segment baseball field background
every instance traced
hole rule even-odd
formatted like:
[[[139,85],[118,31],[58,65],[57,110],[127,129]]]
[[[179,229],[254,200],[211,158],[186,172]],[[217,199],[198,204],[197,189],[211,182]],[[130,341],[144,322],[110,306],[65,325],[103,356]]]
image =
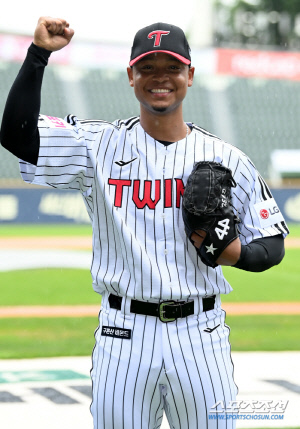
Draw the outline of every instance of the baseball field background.
[[[63,356],[86,356],[91,354],[94,342],[93,334],[98,324],[97,316],[102,297],[93,292],[89,269],[52,268],[0,271],[0,294],[1,298],[0,311],[0,359]],[[228,267],[223,268],[225,275],[233,287],[234,291],[222,299],[227,314],[226,321],[231,328],[230,338],[233,351],[291,351],[300,350],[300,290],[299,286],[300,272],[300,225],[289,225],[291,233],[286,242],[286,255],[281,264],[263,273],[250,273]],[[81,250],[91,253],[91,227],[86,225],[52,225],[44,226],[6,225],[0,227],[0,249],[10,248],[39,249],[68,249],[74,252]],[[35,317],[30,314],[32,307],[36,310],[40,307],[42,313]],[[60,310],[57,317],[50,310],[55,308]]]

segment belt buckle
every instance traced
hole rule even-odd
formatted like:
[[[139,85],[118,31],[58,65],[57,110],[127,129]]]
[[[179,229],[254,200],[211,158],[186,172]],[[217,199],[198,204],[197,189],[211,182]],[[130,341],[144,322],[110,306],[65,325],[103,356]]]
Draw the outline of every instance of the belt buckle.
[[[166,318],[164,315],[165,312],[164,307],[167,305],[175,305],[176,303],[175,301],[171,300],[167,301],[164,301],[159,303],[159,320],[164,323],[172,322],[176,320],[176,318]]]

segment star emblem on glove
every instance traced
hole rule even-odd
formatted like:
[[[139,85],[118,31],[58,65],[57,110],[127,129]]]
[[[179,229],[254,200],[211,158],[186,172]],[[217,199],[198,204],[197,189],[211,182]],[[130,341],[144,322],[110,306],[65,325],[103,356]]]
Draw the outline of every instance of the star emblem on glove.
[[[218,249],[213,247],[213,243],[209,246],[205,246],[207,250],[206,253],[212,253],[210,254],[214,255],[214,251]]]

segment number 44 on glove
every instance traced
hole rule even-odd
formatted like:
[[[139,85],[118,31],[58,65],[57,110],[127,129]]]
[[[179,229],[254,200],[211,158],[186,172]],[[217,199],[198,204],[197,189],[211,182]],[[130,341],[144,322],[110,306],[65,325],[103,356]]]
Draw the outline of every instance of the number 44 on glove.
[[[231,188],[236,186],[231,170],[219,163],[213,162],[203,161],[195,164],[193,170],[188,178],[183,197],[182,211],[186,234],[194,245],[191,235],[197,230],[202,230],[206,232],[206,236],[197,252],[204,264],[214,268],[218,265],[216,261],[227,246],[240,235],[237,225],[240,221],[233,211],[231,201]]]

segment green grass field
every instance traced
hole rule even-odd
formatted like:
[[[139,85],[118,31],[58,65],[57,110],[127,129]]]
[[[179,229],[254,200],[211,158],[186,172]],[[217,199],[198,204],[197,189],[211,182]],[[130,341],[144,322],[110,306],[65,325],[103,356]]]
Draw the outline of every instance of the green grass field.
[[[95,317],[75,318],[18,318],[0,319],[0,358],[16,358],[58,356],[79,356],[91,354],[94,342],[93,333],[98,323],[96,314]],[[8,272],[0,272],[0,306],[29,305],[58,305],[99,304],[100,308],[101,297],[93,291],[91,277],[89,270],[75,269],[38,269]],[[287,249],[285,258],[281,264],[264,273],[250,273],[224,266],[224,273],[234,290],[231,294],[222,297],[223,302],[243,302],[260,301],[265,302],[300,301],[299,281],[300,277],[300,249]],[[227,314],[226,322],[231,328],[230,338],[233,351],[269,351],[300,350],[300,316],[234,316]],[[71,226],[67,225],[31,226],[18,225],[12,227],[0,225],[0,237],[49,236],[80,236],[91,235],[91,226]],[[300,225],[291,225],[291,236],[300,237]]]
[[[52,318],[32,318],[24,319],[20,318],[4,319],[0,319],[0,359],[9,359],[68,356],[86,356],[91,355],[94,343],[94,337],[93,335],[98,323],[97,317]]]
[[[65,305],[88,304],[94,304],[101,303],[101,296],[93,291],[91,275],[89,270],[77,269],[60,269],[43,269],[0,272],[0,287],[1,305]]]
[[[17,224],[12,226],[10,225],[0,225],[0,237],[27,237],[50,236],[88,236],[92,234],[92,229],[90,225],[78,225],[68,224],[31,225]]]

